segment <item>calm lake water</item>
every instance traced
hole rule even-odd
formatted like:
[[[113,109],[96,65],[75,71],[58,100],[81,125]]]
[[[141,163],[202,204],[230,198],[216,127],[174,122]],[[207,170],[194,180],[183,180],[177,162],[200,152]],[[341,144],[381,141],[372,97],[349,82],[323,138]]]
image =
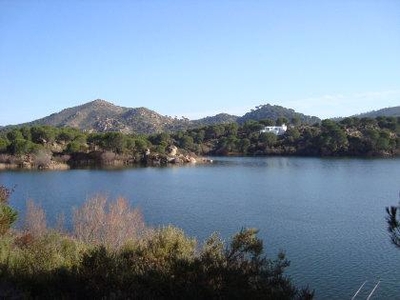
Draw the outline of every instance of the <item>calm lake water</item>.
[[[147,223],[152,225],[173,224],[184,229],[186,233],[202,241],[216,230],[226,239],[243,227],[255,227],[260,229],[260,236],[264,241],[266,253],[270,257],[274,257],[280,249],[284,249],[291,264],[287,271],[298,285],[309,285],[316,290],[316,299],[350,299],[364,281],[368,280],[357,299],[365,299],[377,282],[381,280],[373,299],[400,299],[400,251],[391,244],[386,230],[385,207],[397,204],[400,187],[400,159],[333,159],[272,157],[274,158],[217,158],[213,164],[209,165],[157,168],[140,168],[117,170],[81,170],[38,172],[8,171],[0,173],[0,183],[9,187],[17,185],[11,200],[13,206],[23,211],[27,199],[33,199],[44,207],[50,221],[54,221],[58,213],[63,212],[67,217],[71,215],[71,208],[78,206],[89,197],[102,192],[113,198],[120,196],[126,197],[132,204],[141,208]]]

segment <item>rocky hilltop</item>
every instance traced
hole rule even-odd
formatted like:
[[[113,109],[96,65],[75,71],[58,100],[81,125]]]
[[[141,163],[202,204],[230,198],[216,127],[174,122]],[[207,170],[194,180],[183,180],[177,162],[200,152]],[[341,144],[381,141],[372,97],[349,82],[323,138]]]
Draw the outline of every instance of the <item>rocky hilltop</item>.
[[[109,131],[132,132],[142,133],[146,134],[160,132],[175,128],[179,129],[182,125],[182,121],[161,115],[153,111],[143,107],[135,108],[120,107],[101,99],[97,99],[86,104],[65,109],[59,112],[23,125],[49,125],[59,127],[66,127],[66,126],[88,131],[105,132]]]

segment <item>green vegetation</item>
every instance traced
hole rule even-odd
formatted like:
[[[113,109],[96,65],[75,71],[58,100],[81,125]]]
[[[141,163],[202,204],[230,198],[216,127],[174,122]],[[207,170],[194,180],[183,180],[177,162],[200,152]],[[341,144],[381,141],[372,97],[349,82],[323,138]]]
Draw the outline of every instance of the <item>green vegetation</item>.
[[[287,108],[277,105],[273,105],[268,104],[262,105],[257,106],[249,112],[240,118],[238,122],[243,123],[250,120],[256,120],[258,121],[268,119],[276,120],[282,118],[288,120],[292,123],[297,123],[312,124],[317,123],[321,121],[320,119],[314,116],[309,116],[296,112],[292,109]],[[286,124],[289,121],[285,121]]]
[[[153,228],[145,226],[142,216],[138,210],[130,207],[125,199],[121,198],[111,202],[102,196],[96,196],[74,211],[73,230],[67,233],[60,224],[56,230],[47,227],[44,211],[32,202],[28,204],[23,230],[8,230],[10,225],[15,219],[5,222],[7,228],[0,237],[0,298],[47,299],[222,299],[311,299],[314,294],[307,289],[297,289],[283,271],[290,265],[283,253],[279,253],[276,259],[272,260],[263,255],[263,243],[257,236],[257,229],[243,229],[233,236],[230,244],[226,245],[216,233],[210,236],[201,247],[194,239],[189,237],[181,230],[172,226]],[[10,191],[2,186],[4,199],[3,203],[7,203]]]
[[[400,248],[400,203],[396,206],[394,206],[386,207],[386,211],[387,215],[386,216],[387,228],[390,235],[390,238],[394,246],[395,245],[399,250]],[[400,194],[399,192],[399,196],[400,198]]]
[[[90,133],[67,127],[58,128],[49,126],[16,127],[0,132],[0,163],[39,168],[50,168],[56,163],[67,163],[72,166],[101,165],[129,165],[141,163],[150,164],[164,164],[168,162],[191,161],[190,157],[198,155],[273,155],[324,156],[396,156],[400,154],[400,117],[355,118],[357,117],[346,118],[338,122],[327,120],[310,125],[295,117],[289,120],[283,116],[276,119],[249,120],[242,124],[234,123],[211,125],[173,133],[162,133],[150,135],[126,134],[119,132]],[[260,131],[267,125],[279,125],[284,123],[288,124],[288,131],[283,135],[277,136],[272,133],[264,133]],[[171,155],[171,147],[177,147],[177,154]]]
[[[211,155],[289,155],[312,156],[395,156],[400,154],[400,118],[390,117],[379,117],[375,119],[365,118],[360,119],[355,117],[343,119],[339,123],[332,120],[324,120],[320,123],[309,125],[302,123],[297,119],[293,119],[284,135],[278,136],[271,133],[263,133],[259,131],[267,125],[278,125],[284,123],[288,124],[286,118],[279,118],[275,120],[267,119],[259,121],[249,120],[239,127],[236,123],[211,126],[188,130],[184,133],[171,134],[172,138],[182,147],[184,138],[191,137],[193,142],[188,149],[202,155],[206,154]]]
[[[392,206],[386,208],[387,215],[386,219],[388,226],[388,232],[389,232],[392,243],[398,248],[400,248],[400,227],[399,212],[399,208],[400,206]]]
[[[364,113],[357,115],[357,117],[362,118],[366,117],[370,118],[374,118],[382,116],[389,117],[396,117],[400,116],[400,106],[395,106],[397,107],[390,107],[381,109],[376,111],[372,111],[365,113]]]
[[[67,127],[59,128],[48,126],[38,126],[14,128],[7,131],[0,133],[0,163],[9,164],[13,164],[21,167],[46,168],[50,168],[56,163],[67,163],[71,165],[104,165],[116,163],[121,165],[125,164],[138,163],[143,162],[143,151],[148,148],[154,148],[149,141],[147,137],[140,135],[128,134],[124,134],[117,132],[95,133],[89,133],[76,129]]]
[[[0,186],[0,237],[5,235],[17,219],[17,212],[9,205],[8,201],[11,194],[13,190],[11,190],[3,186]]]

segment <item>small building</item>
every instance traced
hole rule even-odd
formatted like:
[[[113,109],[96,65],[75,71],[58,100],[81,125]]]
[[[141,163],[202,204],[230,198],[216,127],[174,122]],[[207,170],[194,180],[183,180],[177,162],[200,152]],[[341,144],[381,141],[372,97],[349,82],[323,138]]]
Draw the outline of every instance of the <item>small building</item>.
[[[280,125],[282,126],[265,126],[264,129],[261,130],[260,133],[272,133],[276,135],[284,135],[287,130],[287,125],[285,124]]]

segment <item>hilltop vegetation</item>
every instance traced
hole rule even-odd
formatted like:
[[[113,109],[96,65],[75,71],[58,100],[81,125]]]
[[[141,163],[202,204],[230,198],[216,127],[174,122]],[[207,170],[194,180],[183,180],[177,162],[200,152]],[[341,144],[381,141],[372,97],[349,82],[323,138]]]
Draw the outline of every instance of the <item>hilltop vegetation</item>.
[[[288,120],[295,120],[295,122],[307,124],[312,124],[317,123],[321,121],[318,117],[313,116],[309,116],[296,112],[292,109],[289,109],[281,106],[275,105],[265,104],[267,105],[260,105],[250,111],[243,116],[238,119],[239,123],[243,124],[247,121],[252,120],[258,121],[268,119],[275,120],[279,118],[284,118]]]
[[[313,295],[308,289],[298,289],[284,273],[289,264],[282,252],[274,259],[267,258],[263,251],[263,242],[257,236],[257,229],[244,229],[233,236],[229,245],[222,241],[218,234],[211,235],[202,245],[198,245],[195,239],[187,236],[182,230],[172,226],[153,228],[146,226],[139,210],[130,207],[125,199],[121,198],[111,202],[103,196],[94,197],[74,211],[73,230],[67,231],[59,224],[57,229],[48,228],[45,212],[33,202],[28,203],[23,229],[19,230],[9,230],[16,219],[16,212],[9,206],[8,199],[11,191],[0,185],[0,298],[5,299],[206,299],[312,299]]]
[[[400,117],[357,118],[353,117],[344,119],[339,122],[327,120],[311,125],[302,123],[299,119],[294,118],[290,121],[281,117],[276,120],[267,119],[259,121],[250,120],[241,125],[233,123],[204,126],[174,133],[162,133],[150,135],[124,134],[120,132],[90,133],[67,127],[59,128],[48,126],[26,126],[3,131],[0,135],[0,162],[5,166],[14,165],[24,167],[51,168],[61,164],[73,166],[88,165],[131,165],[140,163],[151,164],[164,164],[170,162],[195,162],[196,156],[213,155],[290,155],[313,156],[394,156],[400,155]],[[287,132],[280,136],[270,133],[261,132],[265,125],[289,124]]]
[[[400,106],[396,106],[396,107],[383,108],[383,109],[373,111],[365,113],[360,114],[355,116],[355,117],[362,118],[366,117],[370,118],[383,117],[400,117]]]

